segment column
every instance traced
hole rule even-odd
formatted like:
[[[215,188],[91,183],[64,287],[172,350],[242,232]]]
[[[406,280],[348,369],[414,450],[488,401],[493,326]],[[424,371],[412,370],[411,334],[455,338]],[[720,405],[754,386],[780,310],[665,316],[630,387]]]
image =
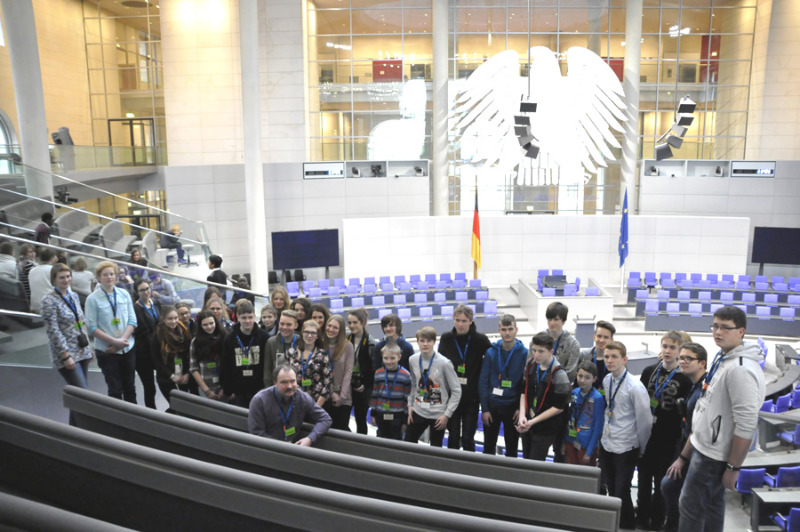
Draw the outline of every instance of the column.
[[[437,216],[448,216],[449,183],[448,170],[448,43],[448,0],[433,0],[432,18],[433,60],[433,122],[432,126],[433,158],[431,170],[433,189],[433,214]]]
[[[629,213],[634,214],[638,211],[637,169],[639,138],[638,132],[641,41],[642,0],[628,0],[626,8],[626,41],[624,61],[623,87],[625,94],[626,113],[627,121],[624,125],[625,131],[623,142],[622,161],[622,179],[620,193],[620,206],[627,185],[629,192],[628,196],[629,206]]]
[[[49,142],[45,112],[41,72],[32,0],[2,0],[2,5],[7,42],[9,49],[17,111],[23,163],[29,168],[25,168],[25,182],[27,194],[37,197],[53,196],[50,159],[48,146]]]
[[[261,153],[261,116],[259,86],[258,10],[259,2],[248,0],[239,0],[239,23],[242,87],[242,97],[243,149],[247,218],[247,226],[251,288],[254,292],[268,293],[268,266],[263,167]]]

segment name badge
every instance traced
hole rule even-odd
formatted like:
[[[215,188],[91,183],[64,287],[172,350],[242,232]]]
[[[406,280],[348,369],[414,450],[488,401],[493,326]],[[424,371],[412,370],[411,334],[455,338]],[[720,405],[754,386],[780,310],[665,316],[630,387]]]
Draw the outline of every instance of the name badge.
[[[113,333],[113,334],[115,338],[119,338],[122,336],[123,332],[123,331],[119,329],[115,329]]]
[[[605,390],[601,388],[602,389],[598,389],[598,393],[599,392],[601,396],[605,396]]]
[[[254,376],[253,375],[253,370],[243,370],[243,376],[248,377]]]
[[[386,421],[392,421],[394,418],[394,414],[389,413],[385,413],[383,416],[383,420]]]
[[[217,367],[217,366],[216,362],[210,362],[205,366],[209,369],[216,369]]]
[[[288,438],[289,437],[295,435],[296,431],[296,429],[295,427],[291,427],[287,429],[284,429],[285,436]]]
[[[241,364],[244,365],[250,365],[250,362],[249,358],[241,358]]]
[[[467,380],[469,380],[465,377],[459,377],[458,380],[461,385],[467,385]]]
[[[501,388],[494,388],[492,394],[498,396],[503,396],[504,392],[505,391]]]
[[[112,318],[111,323],[112,325],[117,326],[121,325],[121,320],[118,318]]]
[[[512,386],[512,381],[510,380],[505,380],[501,381],[501,387],[504,388],[511,388]]]
[[[582,447],[580,443],[577,440],[573,442],[573,445],[576,450],[576,451],[580,451]]]
[[[310,379],[304,379],[301,381],[301,385],[304,387],[306,387],[311,386],[312,382],[312,380]]]
[[[174,373],[178,374],[182,374],[182,359],[175,359],[175,369]]]
[[[573,438],[577,437],[577,430],[573,429],[570,429],[568,432],[569,437]]]
[[[657,420],[657,416],[655,415],[653,415],[652,418],[652,423],[655,424],[656,424]]]
[[[536,414],[534,409],[532,408],[530,408],[528,414],[528,416],[529,420],[534,418]]]
[[[383,403],[382,406],[383,410],[389,411],[388,410],[390,409],[390,405],[387,401],[387,403]]]
[[[219,378],[217,377],[212,377],[212,382],[213,384],[217,384],[219,382]]]
[[[466,368],[465,369],[465,364],[460,364],[462,365],[457,366],[457,372],[462,375],[465,374]]]
[[[651,408],[657,408],[659,404],[659,402],[657,399],[653,398],[650,399],[650,404]]]

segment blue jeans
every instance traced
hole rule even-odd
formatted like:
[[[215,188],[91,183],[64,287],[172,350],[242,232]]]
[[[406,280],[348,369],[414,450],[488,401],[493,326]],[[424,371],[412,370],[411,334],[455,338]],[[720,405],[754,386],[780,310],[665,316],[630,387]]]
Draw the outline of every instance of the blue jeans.
[[[64,368],[57,369],[68,385],[70,385],[85,389],[88,389],[87,379],[88,375],[88,370],[91,359],[85,359],[75,363],[75,369],[71,370]],[[69,424],[73,426],[77,426],[73,413],[70,410],[69,419]]]
[[[135,374],[135,348],[123,354],[108,354],[102,351],[96,351],[97,361],[100,368],[104,376],[108,389],[108,396],[124,400],[136,404]]]
[[[725,503],[725,490],[722,480],[725,470],[725,462],[712,459],[705,456],[695,449],[692,455],[682,492],[680,498],[680,517],[679,530],[687,532],[722,532],[724,525]]]
[[[678,526],[680,514],[679,509],[679,500],[685,480],[686,468],[684,468],[682,477],[674,480],[665,475],[662,480],[661,485],[661,494],[663,498],[666,517],[665,531],[669,532],[673,532],[678,530]]]

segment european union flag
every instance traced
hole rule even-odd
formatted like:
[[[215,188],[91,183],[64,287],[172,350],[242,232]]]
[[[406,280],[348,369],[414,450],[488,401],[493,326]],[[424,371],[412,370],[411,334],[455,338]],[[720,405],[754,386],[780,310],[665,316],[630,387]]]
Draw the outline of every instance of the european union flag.
[[[627,187],[626,187],[623,205],[618,249],[620,260],[620,267],[624,267],[625,260],[628,255],[628,202]]]

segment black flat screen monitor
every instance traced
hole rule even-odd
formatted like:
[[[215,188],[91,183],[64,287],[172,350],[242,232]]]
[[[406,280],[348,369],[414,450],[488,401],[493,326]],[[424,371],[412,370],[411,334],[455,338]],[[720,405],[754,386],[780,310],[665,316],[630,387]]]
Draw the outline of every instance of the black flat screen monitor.
[[[800,228],[762,227],[755,227],[754,232],[753,247],[751,261],[755,263],[783,264],[788,265],[800,265]]]
[[[324,229],[318,230],[275,232],[271,234],[272,241],[273,269],[277,270],[296,269],[335,266],[339,266],[339,250],[338,229]]]

